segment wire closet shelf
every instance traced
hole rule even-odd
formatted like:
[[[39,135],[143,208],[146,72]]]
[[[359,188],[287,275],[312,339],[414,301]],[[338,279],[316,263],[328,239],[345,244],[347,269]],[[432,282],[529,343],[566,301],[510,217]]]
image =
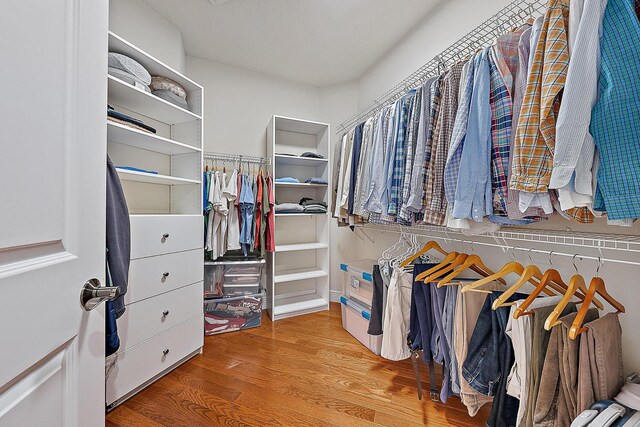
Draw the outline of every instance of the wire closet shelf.
[[[388,90],[372,102],[363,108],[361,112],[349,118],[338,126],[336,133],[343,133],[370,117],[374,115],[387,105],[393,103],[409,90],[425,83],[428,79],[437,75],[448,67],[470,55],[478,49],[489,46],[495,42],[496,38],[507,33],[513,28],[521,25],[528,19],[542,15],[546,9],[547,0],[515,0],[479,25],[428,62],[423,65],[403,80]]]
[[[544,254],[548,256],[559,256],[590,260],[640,266],[640,261],[637,261],[640,250],[640,236],[630,235],[595,233],[532,229],[510,228],[480,235],[466,235],[460,230],[453,230],[445,227],[429,225],[414,225],[410,226],[371,224],[365,224],[356,228],[362,230],[364,235],[373,242],[364,230],[370,229],[379,232],[384,232],[412,234],[440,240],[447,242],[493,247],[502,249],[504,253],[518,251],[531,253]],[[522,247],[510,242],[524,242],[528,243],[527,247]],[[584,249],[593,252],[594,256],[584,254]],[[543,248],[533,247],[535,245]]]
[[[256,156],[223,153],[205,152],[203,156],[205,163],[220,162],[225,162],[249,164],[255,164],[263,166],[270,166],[272,161],[268,158]]]

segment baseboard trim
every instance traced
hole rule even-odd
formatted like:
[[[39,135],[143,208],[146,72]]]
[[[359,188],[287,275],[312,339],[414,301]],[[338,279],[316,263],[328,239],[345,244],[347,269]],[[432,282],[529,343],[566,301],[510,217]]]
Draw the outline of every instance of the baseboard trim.
[[[330,290],[330,301],[333,302],[340,302],[340,297],[341,297],[343,293],[341,291],[335,290]]]

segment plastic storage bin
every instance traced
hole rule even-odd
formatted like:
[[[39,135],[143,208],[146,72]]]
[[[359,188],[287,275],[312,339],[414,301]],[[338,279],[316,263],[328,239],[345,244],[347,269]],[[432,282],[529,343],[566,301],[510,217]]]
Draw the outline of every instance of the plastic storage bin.
[[[343,328],[349,332],[353,336],[376,355],[380,355],[382,342],[382,335],[370,335],[367,333],[370,317],[370,312],[356,302],[345,297],[344,295],[340,297],[342,316],[342,322]]]
[[[261,291],[261,285],[264,281],[263,268],[265,264],[265,259],[241,260],[231,260],[224,259],[205,263],[204,280],[204,297],[209,298],[229,296],[253,295]]]
[[[378,263],[374,260],[367,260],[362,260],[345,262],[340,264],[340,267],[343,272],[342,275],[343,293],[347,298],[358,302],[364,305],[369,311],[372,303],[373,289],[373,280],[372,275],[373,265]]]
[[[212,335],[256,327],[261,326],[262,306],[264,297],[262,293],[252,295],[226,298],[205,299],[204,304],[204,330],[205,335]]]

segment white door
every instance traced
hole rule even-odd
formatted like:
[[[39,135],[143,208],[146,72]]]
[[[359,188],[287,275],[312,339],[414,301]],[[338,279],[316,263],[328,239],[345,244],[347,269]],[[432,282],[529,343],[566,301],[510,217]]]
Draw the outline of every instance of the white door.
[[[87,427],[104,425],[104,303],[90,313],[80,306],[80,290],[87,280],[96,277],[104,284],[105,217],[106,95],[106,66],[108,11],[107,0],[0,0],[0,9],[0,179],[0,427],[67,426]]]

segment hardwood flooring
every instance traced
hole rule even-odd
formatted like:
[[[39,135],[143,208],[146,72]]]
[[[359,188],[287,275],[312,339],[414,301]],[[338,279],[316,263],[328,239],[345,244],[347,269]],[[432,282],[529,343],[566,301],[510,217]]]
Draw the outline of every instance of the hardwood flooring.
[[[119,406],[106,416],[106,427],[177,426],[453,426],[483,426],[490,408],[487,404],[474,419],[470,417],[458,398],[452,397],[446,405],[432,402],[428,394],[428,371],[421,363],[424,394],[422,401],[418,400],[414,376],[410,361],[392,362],[376,356],[358,342],[341,327],[340,305],[333,303],[330,311],[292,318],[272,323],[265,313],[262,327],[205,338],[204,354],[197,356]]]

